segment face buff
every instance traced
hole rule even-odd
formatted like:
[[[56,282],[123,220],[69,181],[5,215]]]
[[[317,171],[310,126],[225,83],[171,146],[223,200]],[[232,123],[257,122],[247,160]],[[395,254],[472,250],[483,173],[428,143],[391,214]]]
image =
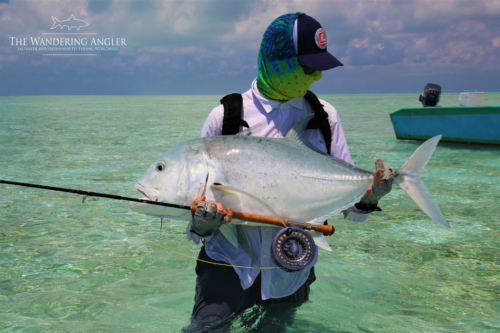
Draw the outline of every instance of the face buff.
[[[299,12],[283,15],[274,20],[264,34],[259,52],[258,61],[258,68],[257,87],[260,93],[271,99],[283,102],[296,98],[304,97],[307,91],[312,83],[321,79],[322,75],[321,71],[315,71],[310,75],[305,75],[302,67],[298,62],[295,51],[293,39],[293,30],[296,19],[304,13]]]

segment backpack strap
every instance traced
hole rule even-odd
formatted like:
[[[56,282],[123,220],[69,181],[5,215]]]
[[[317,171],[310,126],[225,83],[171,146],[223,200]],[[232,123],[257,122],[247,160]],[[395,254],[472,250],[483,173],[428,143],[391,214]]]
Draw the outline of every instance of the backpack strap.
[[[232,93],[223,97],[220,101],[224,108],[224,113],[222,129],[222,135],[234,135],[240,132],[240,126],[249,127],[248,123],[241,118],[242,112],[243,102],[242,95],[238,93]]]
[[[320,129],[324,138],[328,154],[332,153],[331,152],[332,133],[329,121],[328,120],[328,113],[324,109],[318,98],[315,94],[308,90],[304,97],[306,101],[310,103],[313,108],[315,114],[314,118],[310,120],[308,124],[307,129]]]

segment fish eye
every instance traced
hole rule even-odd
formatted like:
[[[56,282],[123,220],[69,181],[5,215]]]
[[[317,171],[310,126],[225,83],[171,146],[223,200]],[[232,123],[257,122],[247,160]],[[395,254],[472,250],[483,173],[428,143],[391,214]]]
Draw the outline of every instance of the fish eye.
[[[160,172],[164,170],[165,168],[165,167],[164,163],[158,163],[155,168],[158,172]]]

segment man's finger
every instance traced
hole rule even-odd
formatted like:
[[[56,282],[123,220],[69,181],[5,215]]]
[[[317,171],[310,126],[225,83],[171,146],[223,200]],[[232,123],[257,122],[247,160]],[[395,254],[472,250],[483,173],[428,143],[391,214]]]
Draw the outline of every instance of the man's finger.
[[[231,222],[232,217],[233,213],[231,209],[231,208],[228,207],[227,210],[226,220],[228,223]]]
[[[195,205],[196,205],[201,201],[205,201],[206,197],[205,195],[199,198],[196,198],[193,203]]]
[[[216,203],[217,209],[218,212],[223,212],[223,205],[219,202]]]
[[[379,186],[381,182],[381,177],[382,169],[378,168],[375,173],[373,183],[374,186]]]
[[[368,196],[372,195],[372,188],[370,187],[366,190],[365,195]]]

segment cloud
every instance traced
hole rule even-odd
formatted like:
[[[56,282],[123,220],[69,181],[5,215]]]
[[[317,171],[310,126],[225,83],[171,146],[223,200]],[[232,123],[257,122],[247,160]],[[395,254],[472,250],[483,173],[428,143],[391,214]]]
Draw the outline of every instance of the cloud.
[[[255,77],[258,48],[265,29],[277,16],[289,12],[304,11],[322,23],[327,35],[329,51],[346,64],[345,68],[360,75],[369,68],[404,77],[424,72],[443,73],[475,70],[484,71],[500,69],[500,0],[363,0],[335,1],[277,0],[229,1],[225,0],[203,1],[85,0],[11,0],[8,4],[0,0],[0,66],[0,74],[29,76],[36,82],[52,82],[45,77],[64,81],[72,75],[92,76],[93,82],[108,82],[111,77],[150,81],[169,79],[188,93],[193,86],[186,77],[197,80],[200,86],[214,87],[216,82],[223,89],[227,82],[240,82],[239,87],[247,87],[251,78]],[[41,36],[50,31],[53,16],[63,20],[71,15],[90,23],[86,31],[96,33],[96,37],[118,37],[126,39],[127,45],[116,52],[101,52],[96,59],[78,59],[72,58],[42,59],[39,52],[22,52],[11,46],[8,36],[20,37]],[[76,67],[86,71],[73,71]]]
[[[100,13],[105,12],[109,10],[113,2],[113,0],[88,0],[88,11],[91,13]]]
[[[346,56],[342,59],[345,65],[354,66],[381,65],[394,64],[403,61],[404,53],[402,49],[396,49],[393,44],[385,41],[377,40],[371,40],[367,37],[363,38],[356,38],[352,40],[346,53]]]

